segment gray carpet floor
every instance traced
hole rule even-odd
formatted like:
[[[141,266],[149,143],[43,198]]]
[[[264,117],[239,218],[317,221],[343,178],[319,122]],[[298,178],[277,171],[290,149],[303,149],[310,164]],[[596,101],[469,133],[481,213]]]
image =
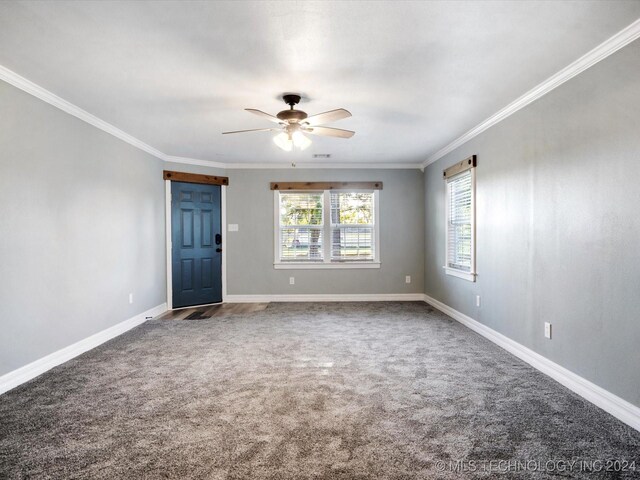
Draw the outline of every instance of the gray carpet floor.
[[[640,478],[640,434],[504,351],[423,303],[370,303],[271,304],[264,312],[203,320],[153,320],[5,394],[0,397],[0,478],[83,478],[332,479],[539,478]],[[637,462],[636,472],[627,465],[625,473],[605,461]]]

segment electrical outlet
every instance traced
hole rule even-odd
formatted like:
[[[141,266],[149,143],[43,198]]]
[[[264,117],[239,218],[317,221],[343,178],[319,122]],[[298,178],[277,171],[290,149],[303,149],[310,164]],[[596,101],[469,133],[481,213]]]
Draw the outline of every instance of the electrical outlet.
[[[544,325],[544,334],[547,339],[551,339],[552,337],[552,327],[551,323],[547,322],[545,322]]]
[[[481,306],[481,299],[480,295],[476,295],[476,306],[479,307]]]
[[[406,284],[410,284],[411,282],[411,276],[407,275],[405,278],[405,282]]]
[[[295,283],[295,277],[290,277],[289,279],[289,283],[290,285],[294,285]]]
[[[129,304],[133,304],[133,293],[129,293]]]

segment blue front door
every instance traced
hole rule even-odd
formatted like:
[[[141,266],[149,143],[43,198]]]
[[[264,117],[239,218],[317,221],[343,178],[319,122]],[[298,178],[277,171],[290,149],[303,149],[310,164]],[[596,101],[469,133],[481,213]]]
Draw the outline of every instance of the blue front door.
[[[171,182],[172,208],[172,297],[174,308],[220,302],[222,301],[222,283],[221,190],[221,186],[175,182]]]

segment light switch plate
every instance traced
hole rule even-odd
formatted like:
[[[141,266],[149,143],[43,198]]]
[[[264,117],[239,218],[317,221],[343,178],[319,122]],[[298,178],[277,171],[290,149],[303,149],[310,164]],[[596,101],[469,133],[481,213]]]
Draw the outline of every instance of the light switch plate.
[[[239,230],[239,228],[238,224],[229,224],[228,227],[228,231],[230,232],[234,232]]]
[[[547,339],[551,339],[552,335],[552,327],[551,323],[547,322],[545,322],[544,325],[544,332],[545,336]]]

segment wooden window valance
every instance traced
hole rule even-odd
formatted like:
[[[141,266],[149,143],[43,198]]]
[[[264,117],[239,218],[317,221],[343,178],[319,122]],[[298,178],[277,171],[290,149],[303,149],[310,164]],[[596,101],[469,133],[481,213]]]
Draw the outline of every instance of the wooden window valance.
[[[352,190],[383,190],[383,183],[380,181],[371,181],[369,182],[270,182],[270,190]]]
[[[477,162],[476,155],[473,155],[455,164],[448,168],[443,171],[443,177],[446,179],[458,174],[471,168],[476,167]]]
[[[229,181],[228,177],[207,175],[163,170],[163,178],[167,180],[190,183],[218,185],[229,186]]]

